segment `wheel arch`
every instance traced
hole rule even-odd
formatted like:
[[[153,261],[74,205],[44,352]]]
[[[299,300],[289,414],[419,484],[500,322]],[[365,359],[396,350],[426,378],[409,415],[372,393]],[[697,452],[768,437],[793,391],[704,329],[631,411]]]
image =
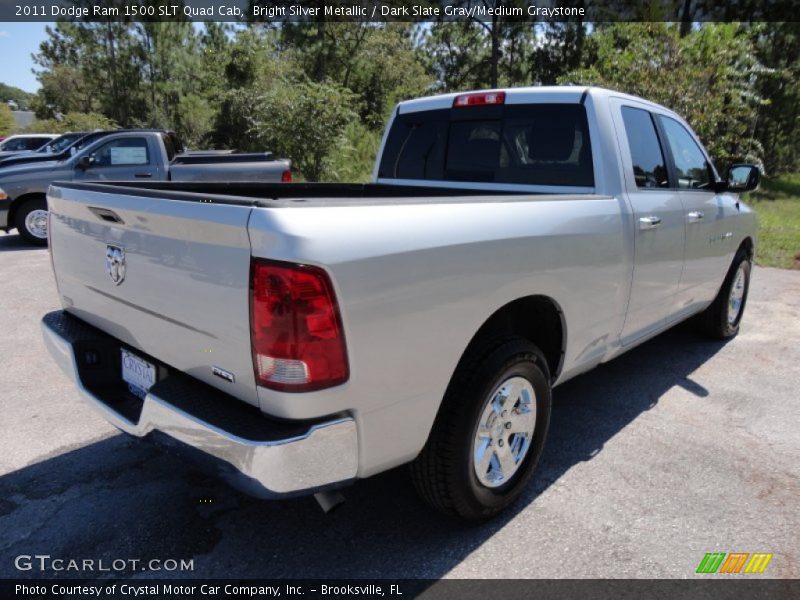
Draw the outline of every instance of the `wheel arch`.
[[[737,254],[742,248],[747,254],[751,261],[754,259],[755,246],[753,238],[749,236],[746,236],[739,246],[737,250]]]
[[[499,308],[486,319],[473,336],[459,359],[456,370],[461,366],[474,348],[492,338],[502,339],[507,336],[518,335],[528,340],[539,348],[545,357],[552,382],[557,379],[562,369],[566,348],[566,322],[562,308],[552,297],[541,295],[532,295],[519,298],[508,303]]]

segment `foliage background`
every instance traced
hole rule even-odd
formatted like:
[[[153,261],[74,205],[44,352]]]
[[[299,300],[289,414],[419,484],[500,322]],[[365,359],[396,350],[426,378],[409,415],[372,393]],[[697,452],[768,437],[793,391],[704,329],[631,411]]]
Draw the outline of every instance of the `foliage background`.
[[[145,22],[56,23],[34,58],[41,89],[35,96],[21,96],[12,89],[0,87],[0,100],[16,99],[37,112],[36,130],[64,131],[114,127],[162,127],[176,130],[188,146],[267,150],[291,158],[306,180],[368,180],[385,121],[398,100],[431,93],[490,87],[576,83],[605,86],[646,97],[670,107],[687,118],[709,148],[721,170],[734,161],[762,162],[768,175],[800,170],[800,23],[694,23],[685,19],[678,23],[659,22],[604,24],[576,21],[559,23],[455,22],[377,24],[321,21],[287,25],[206,23],[200,31],[189,22]]]

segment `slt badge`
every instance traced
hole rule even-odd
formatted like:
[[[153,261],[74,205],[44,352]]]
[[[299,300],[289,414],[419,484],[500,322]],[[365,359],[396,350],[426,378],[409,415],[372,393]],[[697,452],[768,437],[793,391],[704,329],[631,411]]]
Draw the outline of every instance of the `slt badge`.
[[[115,285],[119,285],[124,281],[126,266],[124,249],[120,247],[112,245],[107,245],[106,252],[106,270],[110,278]]]

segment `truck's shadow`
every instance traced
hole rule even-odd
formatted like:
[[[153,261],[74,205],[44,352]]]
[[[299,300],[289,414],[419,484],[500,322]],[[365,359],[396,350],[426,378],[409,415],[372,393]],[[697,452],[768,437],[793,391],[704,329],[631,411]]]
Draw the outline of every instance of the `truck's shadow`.
[[[536,498],[575,464],[593,459],[607,442],[642,413],[654,406],[665,392],[677,384],[702,399],[711,393],[690,380],[690,374],[717,352],[723,344],[705,341],[683,326],[661,336],[632,352],[556,389],[550,437],[534,484],[514,508],[501,519],[479,526],[469,526],[435,515],[416,498],[404,468],[359,483],[345,493],[349,501],[332,515],[324,515],[311,498],[266,503],[241,496],[160,450],[119,435],[0,477],[0,528],[4,533],[0,554],[0,577],[43,576],[36,571],[20,573],[14,569],[14,556],[39,553],[66,558],[142,558],[194,558],[194,571],[181,574],[185,577],[310,577],[439,578],[452,569],[523,509],[536,511]],[[61,572],[45,575],[92,577],[91,573]]]
[[[0,235],[0,252],[17,251],[25,250],[46,249],[46,247],[29,243],[20,235],[16,233],[10,233],[12,234]]]

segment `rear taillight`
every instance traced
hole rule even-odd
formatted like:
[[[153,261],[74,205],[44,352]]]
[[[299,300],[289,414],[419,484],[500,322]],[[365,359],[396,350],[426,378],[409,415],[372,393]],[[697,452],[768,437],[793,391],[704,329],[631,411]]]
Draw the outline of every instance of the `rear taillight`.
[[[456,96],[453,103],[453,108],[462,107],[474,106],[493,105],[500,105],[504,104],[505,98],[505,92],[482,92],[480,93],[476,93],[464,94]]]
[[[336,298],[329,278],[325,271],[317,267],[253,259],[251,267],[251,338],[254,367],[257,383],[268,388],[286,391],[310,391],[340,384],[348,379],[349,373],[344,336]]]
[[[287,169],[282,172],[281,178],[281,182],[288,183],[292,182],[292,171]]]

